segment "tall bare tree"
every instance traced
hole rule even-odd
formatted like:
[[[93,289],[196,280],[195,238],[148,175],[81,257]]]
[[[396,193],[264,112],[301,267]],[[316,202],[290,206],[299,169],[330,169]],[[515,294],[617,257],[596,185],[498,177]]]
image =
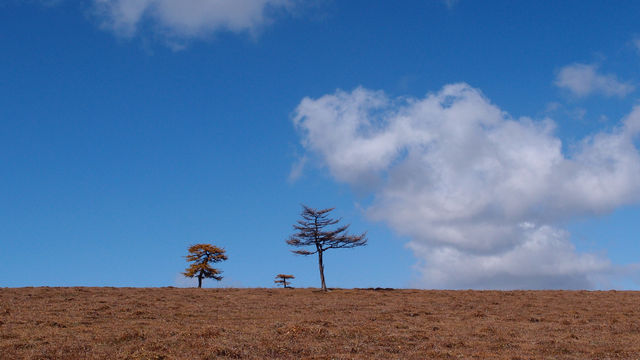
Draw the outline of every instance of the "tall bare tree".
[[[186,260],[193,263],[187,268],[183,274],[185,277],[198,278],[198,288],[202,288],[202,280],[205,278],[212,278],[219,281],[222,280],[221,270],[211,267],[209,263],[222,262],[220,261],[228,260],[224,249],[208,244],[197,244],[192,246],[188,249],[189,255],[186,256]]]
[[[367,242],[366,233],[359,235],[350,235],[346,232],[350,225],[339,226],[333,229],[329,228],[339,223],[341,219],[332,219],[327,215],[335,208],[331,208],[319,210],[302,205],[301,219],[293,227],[296,232],[285,242],[290,245],[296,247],[311,247],[311,250],[291,250],[295,254],[308,256],[309,255],[318,254],[318,261],[322,290],[327,291],[324,273],[323,255],[325,251],[331,249],[352,248],[366,245]]]

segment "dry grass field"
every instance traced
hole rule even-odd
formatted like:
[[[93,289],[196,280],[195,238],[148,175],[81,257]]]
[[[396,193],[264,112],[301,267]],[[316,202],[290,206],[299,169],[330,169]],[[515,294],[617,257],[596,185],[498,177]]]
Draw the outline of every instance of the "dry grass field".
[[[253,289],[22,288],[18,289],[0,289],[0,359],[256,359],[271,358],[294,359],[640,359],[640,292],[509,291],[335,290],[325,294],[311,289]]]

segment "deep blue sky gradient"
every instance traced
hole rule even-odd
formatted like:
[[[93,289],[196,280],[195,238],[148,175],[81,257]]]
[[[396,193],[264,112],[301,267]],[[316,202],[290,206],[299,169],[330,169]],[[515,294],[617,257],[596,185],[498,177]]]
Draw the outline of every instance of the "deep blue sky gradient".
[[[316,207],[334,206],[354,232],[369,230],[369,247],[327,254],[327,280],[329,287],[408,287],[416,276],[414,258],[402,239],[382,224],[369,222],[358,206],[371,200],[332,180],[322,168],[310,165],[298,181],[288,181],[289,171],[302,150],[290,117],[301,99],[361,86],[383,90],[391,96],[422,96],[447,84],[462,81],[482,90],[491,101],[514,116],[544,117],[549,103],[560,102],[567,111],[554,114],[558,134],[569,145],[587,134],[615,125],[637,100],[637,91],[626,97],[576,99],[552,84],[559,68],[575,62],[599,64],[601,70],[637,84],[640,80],[640,57],[631,42],[639,33],[640,2],[572,1],[460,1],[450,8],[441,1],[328,1],[294,16],[281,14],[256,36],[224,32],[189,42],[184,49],[176,52],[147,30],[127,40],[99,27],[86,2],[63,1],[52,7],[33,2],[0,4],[0,286],[166,286],[183,284],[179,274],[187,265],[182,257],[190,243],[208,242],[227,248],[229,260],[221,265],[226,279],[219,286],[271,287],[275,273],[295,273],[297,286],[318,286],[316,259],[295,257],[284,242],[303,203]],[[606,252],[616,265],[637,262],[640,257],[638,207],[629,207],[599,219],[584,219],[569,225],[579,250]],[[575,119],[568,112],[579,107],[588,110],[585,119]],[[597,120],[604,113],[609,121]]]

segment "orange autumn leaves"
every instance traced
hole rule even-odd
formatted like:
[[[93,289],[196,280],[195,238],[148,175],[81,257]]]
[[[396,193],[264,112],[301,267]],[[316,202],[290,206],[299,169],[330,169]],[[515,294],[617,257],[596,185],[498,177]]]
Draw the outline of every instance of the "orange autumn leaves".
[[[202,288],[202,280],[205,278],[212,278],[219,281],[222,280],[221,270],[211,267],[210,263],[214,263],[224,261],[228,259],[225,254],[225,250],[210,244],[196,244],[189,247],[188,252],[190,253],[186,257],[187,262],[193,262],[183,273],[185,277],[196,278],[198,279],[198,288]]]

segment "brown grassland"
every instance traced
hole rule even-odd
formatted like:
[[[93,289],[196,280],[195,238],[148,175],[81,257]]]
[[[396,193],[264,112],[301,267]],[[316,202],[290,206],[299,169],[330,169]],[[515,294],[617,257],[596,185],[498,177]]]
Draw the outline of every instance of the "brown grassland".
[[[21,288],[17,289],[0,289],[0,359],[257,359],[272,358],[295,359],[635,359],[640,358],[640,292],[526,291],[335,290],[326,294],[312,289],[188,289],[166,288]]]

